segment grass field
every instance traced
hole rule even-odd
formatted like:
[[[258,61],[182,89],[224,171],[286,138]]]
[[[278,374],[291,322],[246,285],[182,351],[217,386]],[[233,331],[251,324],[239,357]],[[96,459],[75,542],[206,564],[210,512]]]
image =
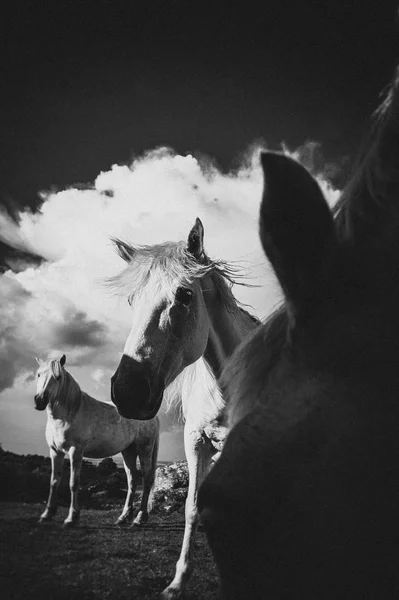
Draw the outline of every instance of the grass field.
[[[5,600],[24,600],[28,599],[55,600],[117,600],[156,599],[173,577],[175,563],[179,554],[183,533],[184,522],[181,515],[161,519],[154,516],[142,529],[118,529],[113,524],[120,512],[116,509],[107,511],[85,510],[81,512],[81,521],[76,529],[66,530],[62,528],[62,522],[67,513],[67,508],[60,507],[54,521],[43,525],[37,524],[44,505],[1,502],[0,507],[0,599]],[[220,600],[217,573],[203,532],[197,532],[194,570],[186,595],[187,600]]]

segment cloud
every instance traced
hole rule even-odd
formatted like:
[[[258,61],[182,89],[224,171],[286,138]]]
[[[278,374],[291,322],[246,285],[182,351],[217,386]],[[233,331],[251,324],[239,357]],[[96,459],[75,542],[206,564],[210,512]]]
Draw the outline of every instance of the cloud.
[[[10,269],[14,272],[18,272],[23,271],[29,267],[39,266],[43,261],[42,257],[37,256],[37,255],[14,248],[5,243],[0,241],[0,272],[4,272]]]
[[[98,347],[104,345],[106,333],[107,329],[105,325],[96,320],[90,320],[84,312],[77,311],[71,314],[64,314],[64,322],[54,326],[53,333],[55,343],[62,346],[73,347],[79,346],[86,347]]]
[[[242,265],[248,274],[247,281],[260,287],[235,287],[234,292],[239,300],[253,307],[253,311],[260,317],[266,316],[279,299],[280,291],[262,250],[257,232],[258,215],[263,179],[258,159],[260,146],[254,146],[242,156],[241,164],[232,173],[222,174],[210,158],[178,155],[168,148],[155,149],[139,157],[130,165],[113,165],[108,171],[100,173],[93,184],[82,189],[73,188],[41,194],[42,205],[36,213],[26,210],[13,219],[5,212],[0,212],[0,240],[16,249],[14,270],[0,274],[0,353],[1,391],[12,386],[20,374],[28,378],[35,368],[33,357],[59,356],[66,351],[68,364],[77,366],[88,392],[109,400],[109,378],[119,361],[130,323],[130,312],[126,301],[110,294],[102,283],[104,279],[119,272],[124,265],[113,249],[110,238],[117,237],[139,244],[151,244],[169,240],[185,239],[196,218],[200,217],[205,227],[205,246],[209,255]],[[319,183],[332,205],[340,195],[317,168]],[[290,153],[295,158],[304,160],[304,148]],[[32,256],[40,259],[29,261]]]
[[[29,339],[22,343],[18,342],[23,332],[21,317],[26,306],[31,299],[31,294],[26,290],[20,284],[5,276],[1,276],[0,328],[0,392],[12,385],[19,372],[29,369],[30,360],[29,353],[30,346]]]

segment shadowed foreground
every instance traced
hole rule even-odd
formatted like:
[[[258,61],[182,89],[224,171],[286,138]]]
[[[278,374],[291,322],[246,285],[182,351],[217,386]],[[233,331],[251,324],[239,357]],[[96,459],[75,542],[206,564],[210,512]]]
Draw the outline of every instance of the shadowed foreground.
[[[162,519],[153,516],[148,525],[139,530],[119,529],[112,525],[118,515],[118,509],[106,511],[86,510],[84,522],[75,529],[64,530],[61,524],[67,513],[67,508],[61,507],[53,523],[39,525],[37,521],[43,506],[36,504],[20,504],[2,502],[0,506],[0,597],[4,600],[24,600],[28,598],[46,600],[75,600],[117,600],[156,599],[169,581],[179,554],[184,526],[184,518],[181,514]],[[204,534],[198,531],[195,555],[196,567],[187,592],[187,600],[219,600],[218,578]]]

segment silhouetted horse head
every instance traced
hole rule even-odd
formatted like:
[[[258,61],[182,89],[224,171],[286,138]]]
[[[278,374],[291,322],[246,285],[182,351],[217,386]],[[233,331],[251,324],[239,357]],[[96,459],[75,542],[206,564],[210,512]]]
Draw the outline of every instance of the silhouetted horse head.
[[[264,190],[260,214],[260,239],[284,291],[285,303],[236,350],[223,375],[227,396],[231,430],[220,458],[199,491],[199,509],[221,577],[224,599],[331,598],[396,598],[399,588],[399,572],[397,566],[399,531],[399,432],[399,145],[399,99],[397,75],[378,114],[367,143],[335,213],[335,222],[315,179],[297,163],[283,155],[263,154]]]

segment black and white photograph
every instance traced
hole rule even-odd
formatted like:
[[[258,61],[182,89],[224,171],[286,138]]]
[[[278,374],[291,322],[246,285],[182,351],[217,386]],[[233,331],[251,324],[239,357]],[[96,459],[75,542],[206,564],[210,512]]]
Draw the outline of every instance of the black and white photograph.
[[[5,600],[395,600],[399,597],[399,288],[399,5],[397,0],[297,1],[81,0],[16,0],[1,9],[0,180],[0,597]]]

